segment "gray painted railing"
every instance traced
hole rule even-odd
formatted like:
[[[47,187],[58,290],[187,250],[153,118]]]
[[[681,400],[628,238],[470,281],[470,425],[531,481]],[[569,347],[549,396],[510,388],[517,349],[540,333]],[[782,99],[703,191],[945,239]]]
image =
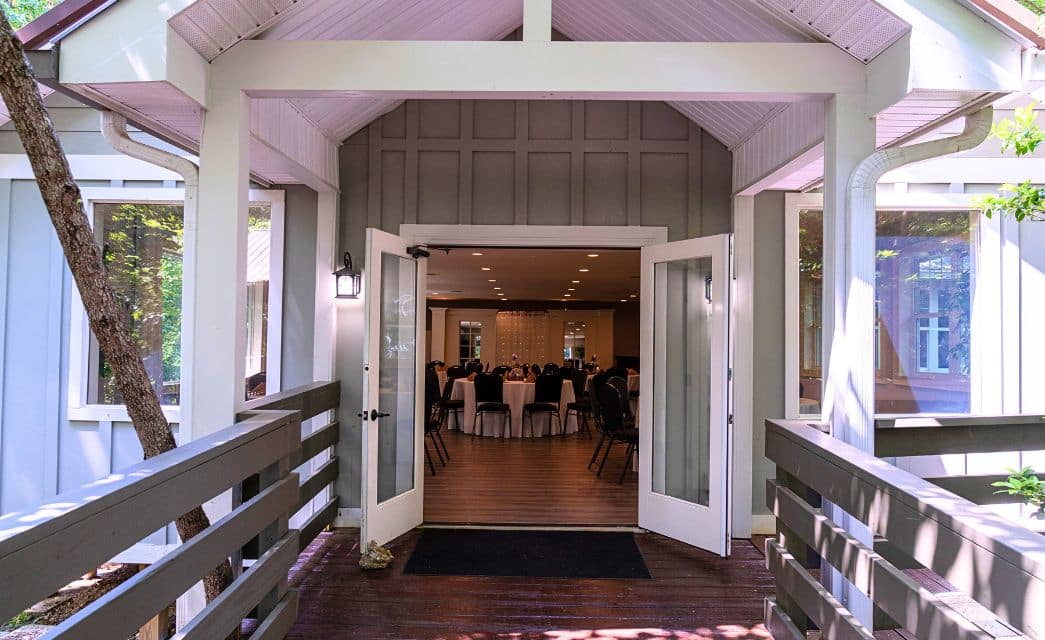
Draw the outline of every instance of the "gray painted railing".
[[[251,637],[260,640],[282,638],[297,616],[297,592],[288,589],[287,574],[304,544],[332,519],[330,507],[317,510],[300,531],[288,529],[288,518],[337,477],[334,457],[301,482],[293,469],[331,446],[338,439],[336,422],[301,439],[301,421],[337,406],[336,383],[318,383],[253,403],[235,425],[62,495],[32,510],[0,517],[0,620],[5,620],[105,562],[194,507],[231,490],[234,509],[193,539],[180,545],[49,632],[46,638],[129,638],[228,557],[233,559],[235,582],[180,630],[177,639],[223,639],[254,611],[260,625]],[[252,549],[257,559],[242,571],[240,559]],[[278,403],[283,410],[269,408]]]
[[[1045,638],[1045,538],[1005,518],[825,434],[820,424],[794,420],[766,422],[766,455],[777,464],[776,479],[767,481],[767,503],[777,519],[777,537],[767,541],[767,563],[777,581],[777,599],[767,601],[766,622],[776,640],[803,638],[807,629],[820,628],[823,637],[871,640],[873,634],[822,586],[810,569],[829,564],[873,601],[882,628],[902,628],[920,640],[967,640],[1017,636],[1009,626],[1036,640]],[[961,614],[953,599],[931,593],[898,567],[924,567],[939,575],[995,614],[988,620]],[[874,538],[873,548],[851,535],[819,509],[821,496],[868,526]]]

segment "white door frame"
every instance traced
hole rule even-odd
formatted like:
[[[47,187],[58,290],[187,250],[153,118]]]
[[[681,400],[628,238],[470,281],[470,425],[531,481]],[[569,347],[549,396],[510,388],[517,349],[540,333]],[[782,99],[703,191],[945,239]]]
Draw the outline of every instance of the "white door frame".
[[[577,247],[608,248],[638,248],[668,242],[667,227],[645,226],[580,226],[548,225],[451,225],[401,224],[399,230],[399,236],[411,244],[496,247],[567,248]],[[746,538],[751,534],[752,502],[752,483],[750,479],[753,468],[750,423],[746,427],[738,421],[733,426],[734,443],[732,476],[749,480],[731,482],[730,502],[734,537]],[[736,367],[742,367],[744,363],[737,362]],[[734,371],[735,380],[740,371]]]

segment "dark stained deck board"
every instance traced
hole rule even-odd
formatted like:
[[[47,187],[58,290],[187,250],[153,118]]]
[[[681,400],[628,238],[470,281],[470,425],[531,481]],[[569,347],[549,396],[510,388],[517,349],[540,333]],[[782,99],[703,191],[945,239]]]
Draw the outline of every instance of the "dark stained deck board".
[[[443,436],[452,458],[444,468],[435,460],[437,474],[433,477],[426,468],[424,518],[429,523],[472,524],[603,525],[637,525],[637,474],[629,471],[622,486],[616,483],[624,462],[625,446],[615,445],[601,478],[586,469],[596,441],[578,436],[504,440],[497,438],[475,437],[445,430]]]
[[[650,580],[610,580],[402,575],[402,569],[419,534],[412,531],[389,545],[397,557],[390,569],[366,574],[358,566],[358,531],[339,530],[321,535],[300,558],[292,573],[292,582],[300,591],[300,618],[287,638],[419,638],[561,638],[565,640],[588,638],[703,638],[764,639],[768,637],[762,625],[763,599],[773,591],[773,582],[758,551],[746,540],[734,541],[734,555],[727,560],[652,533],[638,535],[638,545],[654,578]],[[606,629],[629,629],[620,633],[587,633]],[[550,635],[554,631],[572,631],[570,635]],[[646,634],[634,630],[658,630]]]

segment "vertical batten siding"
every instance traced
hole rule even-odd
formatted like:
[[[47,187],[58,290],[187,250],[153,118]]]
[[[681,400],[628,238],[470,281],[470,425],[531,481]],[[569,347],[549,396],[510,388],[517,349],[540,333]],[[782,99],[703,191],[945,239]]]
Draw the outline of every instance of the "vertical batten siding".
[[[790,103],[747,139],[734,148],[733,180],[734,190],[739,191],[766,177],[801,153],[818,144],[823,138],[825,110],[823,102]]]
[[[360,267],[364,258],[364,229],[369,226],[396,233],[402,223],[437,224],[571,225],[577,227],[576,242],[583,247],[585,225],[638,225],[667,227],[670,240],[730,232],[732,156],[725,146],[670,106],[659,102],[481,100],[410,101],[403,103],[358,132],[340,148],[341,200],[340,249],[350,251]],[[363,353],[358,340],[363,331],[362,304],[351,301],[337,302],[337,376],[342,384],[339,494],[342,508],[359,507],[360,424],[355,415],[360,411]]]

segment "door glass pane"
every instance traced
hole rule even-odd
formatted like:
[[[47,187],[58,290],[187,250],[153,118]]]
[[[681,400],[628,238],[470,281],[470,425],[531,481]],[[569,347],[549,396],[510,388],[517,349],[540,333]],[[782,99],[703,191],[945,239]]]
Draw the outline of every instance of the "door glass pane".
[[[654,266],[654,345],[652,487],[654,492],[705,506],[709,506],[711,339],[712,306],[709,299],[712,262],[710,256],[659,263]]]
[[[385,253],[381,256],[381,273],[380,328],[381,348],[379,370],[378,410],[389,415],[379,419],[378,438],[378,502],[382,502],[413,489],[415,437],[415,393],[417,364],[416,343],[417,304],[415,295],[416,287],[416,261]]]

